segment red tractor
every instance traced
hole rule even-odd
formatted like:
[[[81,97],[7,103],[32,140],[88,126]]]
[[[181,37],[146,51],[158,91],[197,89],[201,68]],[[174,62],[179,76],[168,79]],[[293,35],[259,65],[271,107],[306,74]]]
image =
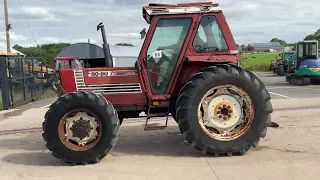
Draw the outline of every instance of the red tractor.
[[[243,155],[252,147],[256,147],[260,139],[266,136],[267,128],[271,121],[271,114],[273,110],[269,94],[261,80],[251,72],[238,66],[238,49],[219,4],[215,4],[211,3],[193,3],[169,5],[165,4],[151,4],[143,8],[143,17],[150,26],[148,32],[144,30],[140,32],[144,43],[134,67],[112,67],[112,58],[108,50],[108,45],[104,43],[106,65],[102,67],[75,69],[60,69],[59,74],[61,85],[65,94],[50,106],[43,123],[43,137],[46,142],[46,147],[58,158],[65,162],[75,165],[80,164],[97,163],[109,153],[117,143],[122,121],[128,118],[138,118],[141,112],[146,112],[146,119],[145,130],[165,129],[170,113],[178,124],[180,131],[191,145],[205,154],[224,155],[230,156],[234,154]],[[153,117],[166,117],[166,125],[153,127],[148,124],[148,120]],[[99,23],[98,30],[103,26]]]
[[[59,74],[58,74],[61,69],[80,69],[84,67],[82,65],[78,58],[72,56],[70,57],[56,57],[54,60],[53,78],[52,85],[53,89],[59,96],[64,94],[65,93],[66,93],[61,86],[61,84]]]
[[[73,57],[56,57],[54,61],[54,66],[55,64],[54,71],[56,71],[62,69],[78,69],[82,68],[82,65],[78,58],[71,56]]]

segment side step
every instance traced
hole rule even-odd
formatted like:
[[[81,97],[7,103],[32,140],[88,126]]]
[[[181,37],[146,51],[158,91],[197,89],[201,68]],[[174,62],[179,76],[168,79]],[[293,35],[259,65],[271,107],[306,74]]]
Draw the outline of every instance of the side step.
[[[146,122],[144,127],[144,131],[159,130],[163,130],[167,128],[169,114],[169,110],[167,113],[156,113],[150,114],[150,109],[149,107],[146,119]],[[148,125],[148,122],[150,118],[152,118],[153,117],[166,117],[166,120],[165,125],[161,126],[157,125]]]

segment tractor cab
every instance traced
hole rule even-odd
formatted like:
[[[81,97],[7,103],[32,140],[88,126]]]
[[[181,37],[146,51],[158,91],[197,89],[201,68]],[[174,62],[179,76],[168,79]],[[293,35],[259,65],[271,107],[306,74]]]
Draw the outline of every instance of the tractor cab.
[[[296,59],[296,53],[292,51],[287,51],[289,52],[284,52],[283,55],[283,60],[285,60],[287,62],[293,62],[294,63]]]
[[[320,68],[320,59],[318,59],[318,41],[316,40],[312,40],[310,41],[305,41],[297,43],[297,49],[296,47],[297,55],[296,70],[301,70],[306,69],[315,70]]]
[[[54,67],[55,71],[62,69],[73,69],[82,68],[82,65],[78,58],[74,57],[57,57],[54,61]]]

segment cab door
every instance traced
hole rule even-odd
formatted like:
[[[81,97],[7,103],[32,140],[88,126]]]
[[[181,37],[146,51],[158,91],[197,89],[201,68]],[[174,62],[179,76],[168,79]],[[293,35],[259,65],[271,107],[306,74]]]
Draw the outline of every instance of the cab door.
[[[172,83],[172,76],[175,71],[179,68],[178,64],[182,61],[183,55],[186,48],[186,43],[190,37],[189,32],[191,28],[193,20],[197,17],[192,16],[188,17],[179,15],[172,16],[159,16],[154,19],[150,27],[152,27],[149,31],[142,51],[140,55],[141,56],[140,63],[143,64],[143,77],[145,82],[148,87],[149,91],[149,96],[154,97],[168,97],[169,92],[168,91],[169,84]]]

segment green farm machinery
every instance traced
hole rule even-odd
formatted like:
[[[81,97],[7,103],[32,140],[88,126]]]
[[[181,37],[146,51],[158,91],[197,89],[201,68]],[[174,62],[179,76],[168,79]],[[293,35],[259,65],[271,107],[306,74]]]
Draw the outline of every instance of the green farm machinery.
[[[309,41],[304,41],[296,43],[296,60],[294,64],[294,72],[292,73],[288,73],[285,80],[291,84],[304,85],[308,85],[313,81],[320,80],[320,63],[318,45],[318,41],[316,40],[307,40]]]
[[[282,75],[292,73],[294,72],[294,66],[296,59],[296,55],[294,51],[285,51],[281,53],[281,58],[276,60],[274,66],[275,70],[273,71],[276,73],[280,76],[284,76]]]

